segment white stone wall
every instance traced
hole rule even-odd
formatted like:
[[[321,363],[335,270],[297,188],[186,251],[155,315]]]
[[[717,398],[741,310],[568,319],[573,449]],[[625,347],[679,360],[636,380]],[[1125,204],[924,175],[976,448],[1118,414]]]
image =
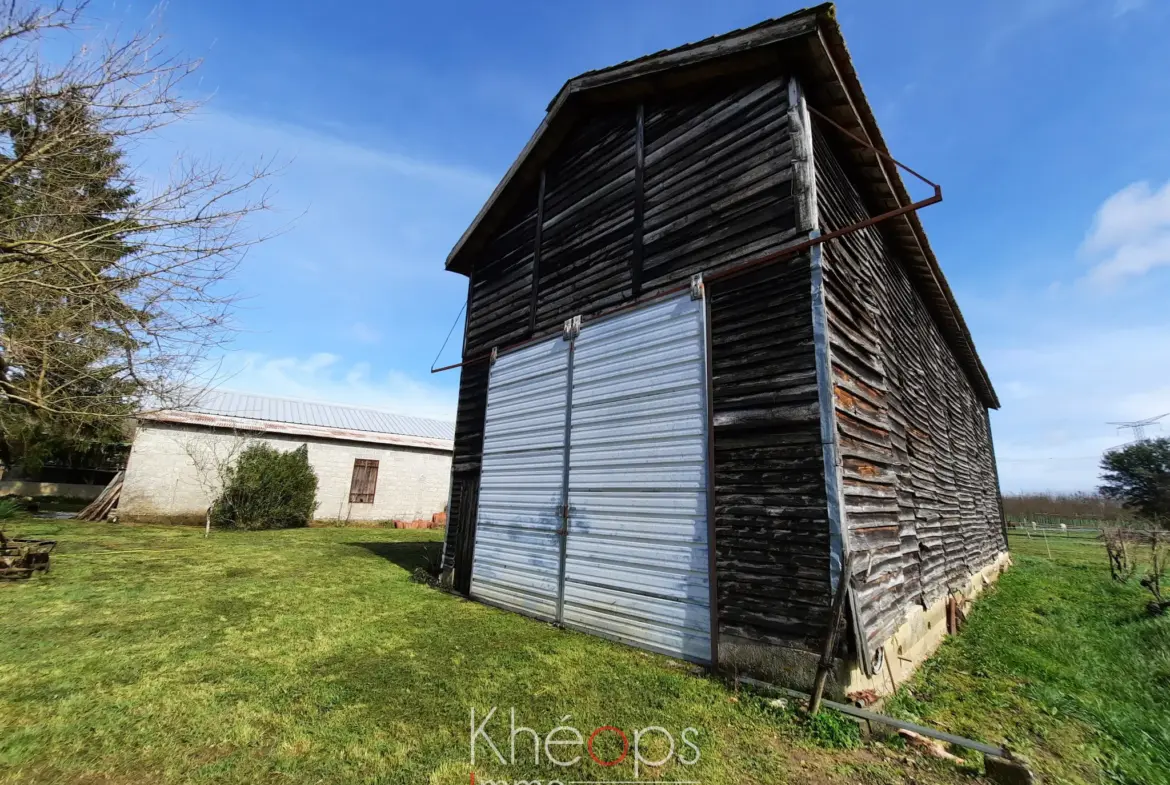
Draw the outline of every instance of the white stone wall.
[[[381,445],[324,440],[319,438],[239,433],[165,423],[140,422],[128,461],[119,504],[119,514],[145,519],[154,516],[189,516],[201,518],[220,487],[215,466],[233,458],[249,441],[263,441],[280,450],[291,450],[308,443],[308,459],[318,477],[316,519],[377,520],[430,518],[433,513],[441,511],[447,503],[451,453]],[[350,504],[348,500],[354,460],[360,458],[380,461],[374,504]]]

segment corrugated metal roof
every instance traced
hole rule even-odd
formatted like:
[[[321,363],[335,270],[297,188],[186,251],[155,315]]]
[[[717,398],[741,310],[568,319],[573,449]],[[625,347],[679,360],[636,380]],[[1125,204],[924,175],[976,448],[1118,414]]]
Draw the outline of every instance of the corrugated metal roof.
[[[454,422],[392,413],[376,409],[268,396],[218,389],[201,393],[192,404],[183,407],[182,412],[168,412],[164,414],[192,414],[231,418],[238,420],[254,420],[260,423],[284,423],[314,427],[381,434],[390,434],[447,441],[454,440]],[[168,416],[155,419],[174,419]]]

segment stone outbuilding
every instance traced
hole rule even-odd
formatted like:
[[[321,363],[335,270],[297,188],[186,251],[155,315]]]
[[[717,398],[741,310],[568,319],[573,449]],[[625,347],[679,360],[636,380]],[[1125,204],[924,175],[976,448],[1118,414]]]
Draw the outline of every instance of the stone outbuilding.
[[[263,442],[283,451],[307,445],[309,460],[318,477],[316,520],[375,521],[429,519],[446,508],[454,426],[451,422],[401,415],[373,409],[213,390],[201,396],[198,403],[181,411],[158,411],[139,417],[119,503],[120,518],[181,523],[203,522],[208,506],[219,489],[218,470],[250,442]]]

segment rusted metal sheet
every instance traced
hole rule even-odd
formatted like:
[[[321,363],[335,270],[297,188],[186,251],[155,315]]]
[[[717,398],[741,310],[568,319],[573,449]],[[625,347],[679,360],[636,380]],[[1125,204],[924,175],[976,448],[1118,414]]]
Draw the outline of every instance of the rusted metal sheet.
[[[201,392],[179,411],[165,410],[146,414],[147,419],[165,419],[171,422],[188,422],[207,425],[220,417],[236,421],[258,421],[255,430],[274,423],[289,427],[300,425],[350,434],[365,433],[380,435],[396,435],[449,444],[455,435],[453,422],[398,414],[371,408],[301,400],[216,389]]]
[[[369,408],[330,404],[220,390],[208,390],[180,409],[165,409],[145,412],[139,416],[144,420],[265,434],[282,434],[452,451],[455,424],[451,422],[396,414]]]

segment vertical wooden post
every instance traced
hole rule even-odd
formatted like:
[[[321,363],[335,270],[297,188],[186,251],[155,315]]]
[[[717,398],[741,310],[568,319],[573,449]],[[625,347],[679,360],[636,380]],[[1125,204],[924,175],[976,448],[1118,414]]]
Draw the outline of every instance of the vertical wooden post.
[[[640,102],[636,109],[634,189],[633,222],[632,255],[631,260],[631,276],[632,294],[635,299],[640,295],[642,284],[644,253],[643,234],[644,212],[644,169],[645,165],[644,142],[644,104]]]
[[[534,235],[534,245],[532,269],[530,312],[528,334],[533,334],[536,328],[541,252],[545,194],[546,190],[546,169],[542,168],[540,174],[536,213],[536,225]]]
[[[832,667],[833,655],[836,645],[837,634],[843,620],[844,610],[852,568],[853,555],[849,553],[845,557],[842,574],[835,591],[829,622],[808,708],[809,714],[816,714],[819,710],[828,676]]]

